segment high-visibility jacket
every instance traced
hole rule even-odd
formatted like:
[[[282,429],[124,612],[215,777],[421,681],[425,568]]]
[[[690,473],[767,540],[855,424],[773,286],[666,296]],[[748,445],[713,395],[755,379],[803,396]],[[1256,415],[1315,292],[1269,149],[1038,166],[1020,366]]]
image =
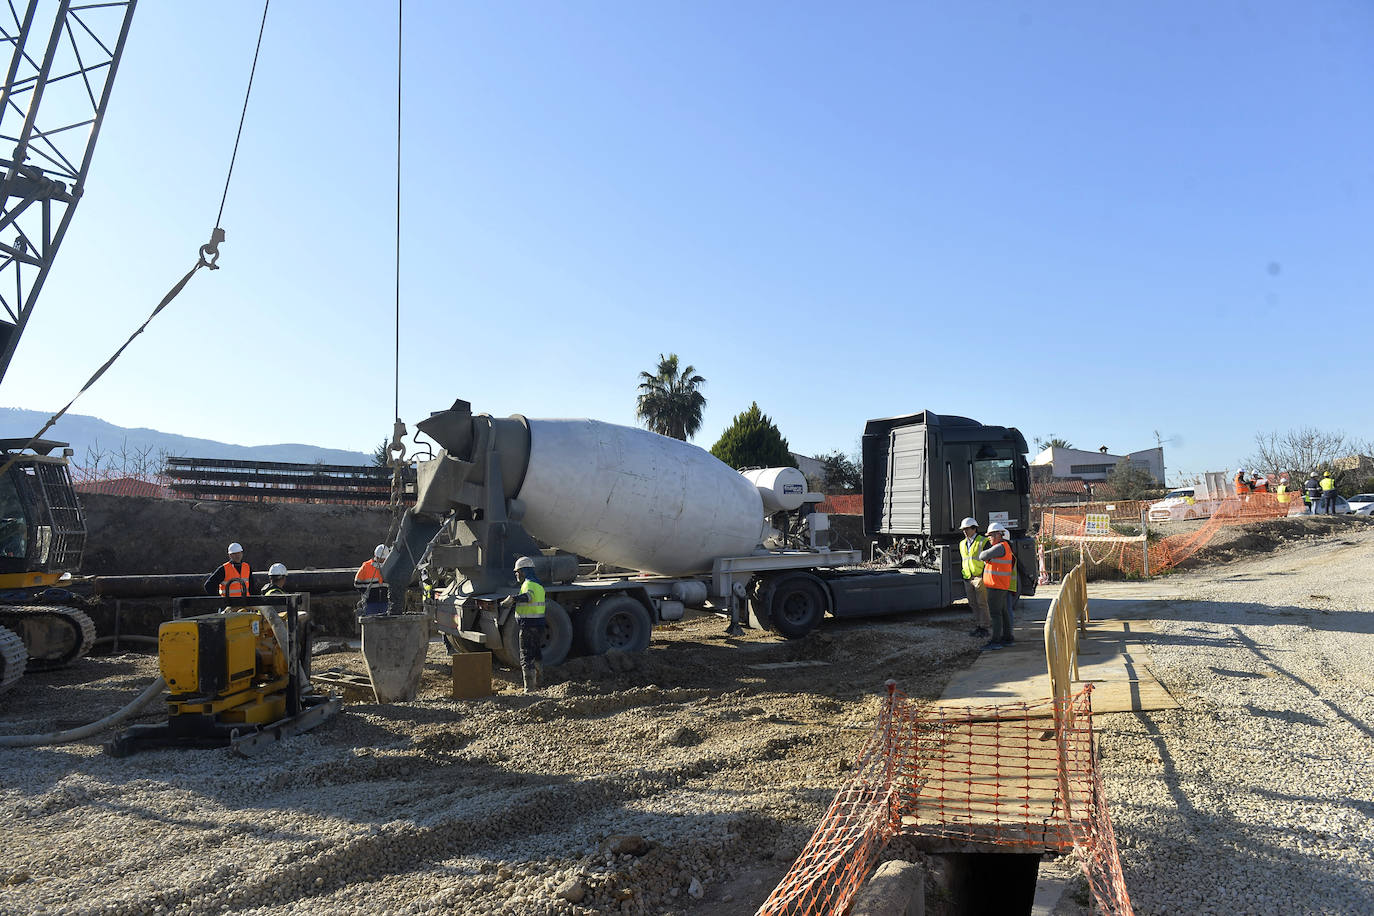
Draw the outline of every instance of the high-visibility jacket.
[[[1320,480],[1320,487],[1324,494],[1331,492],[1335,486],[1334,479],[1327,475]]]
[[[275,585],[270,585],[262,591],[262,596],[283,596],[287,594],[283,589]]]
[[[384,584],[384,579],[381,572],[380,565],[374,558],[366,561],[359,569],[355,577],[355,583],[367,583],[374,582],[378,584]]]
[[[1245,495],[1249,490],[1249,486],[1243,479],[1243,475],[1237,474],[1234,479],[1234,486],[1236,495]]]
[[[988,539],[983,535],[979,534],[974,537],[971,543],[966,537],[959,542],[960,553],[962,562],[962,572],[964,580],[971,580],[981,578],[985,565],[978,557],[978,553],[988,548]]]
[[[236,567],[233,562],[227,562],[223,565],[224,573],[224,579],[219,585],[219,592],[222,597],[246,597],[250,594],[251,570],[248,562],[243,562]]]
[[[1000,559],[986,559],[982,575],[984,585],[989,588],[1013,590],[1015,581],[1015,561],[1010,542],[1003,540],[1004,556]]]
[[[1290,498],[1288,490],[1288,485],[1285,483],[1280,483],[1276,489],[1276,496],[1277,502],[1285,504],[1289,502]]]
[[[537,617],[544,618],[546,603],[544,586],[530,579],[526,579],[521,585],[520,594],[529,596],[528,602],[518,602],[515,607],[517,615],[524,618]]]

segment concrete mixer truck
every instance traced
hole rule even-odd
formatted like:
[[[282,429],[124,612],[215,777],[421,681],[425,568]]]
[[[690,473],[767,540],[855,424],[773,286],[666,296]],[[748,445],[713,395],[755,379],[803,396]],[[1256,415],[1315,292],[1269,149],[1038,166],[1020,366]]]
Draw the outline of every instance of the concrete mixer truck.
[[[545,663],[558,665],[570,652],[643,651],[655,623],[682,618],[688,606],[728,613],[732,629],[748,623],[795,639],[813,630],[827,614],[852,616],[944,607],[963,594],[953,524],[965,514],[995,515],[1021,535],[1029,516],[1025,442],[1018,431],[925,413],[870,423],[865,435],[865,503],[879,507],[868,533],[929,541],[936,569],[864,569],[860,550],[831,548],[827,515],[813,511],[823,497],[811,492],[795,467],[737,472],[697,446],[639,429],[585,419],[498,418],[472,413],[468,402],[459,401],[417,424],[442,450],[418,465],[416,505],[403,517],[396,545],[383,566],[393,613],[405,609],[407,589],[419,580],[424,608],[439,631],[456,647],[486,649],[507,665],[519,664],[517,621],[501,600],[515,592],[514,560],[529,555],[547,592]],[[1012,542],[1022,563],[1034,558],[1033,542],[1021,536]],[[1022,574],[1023,587],[1034,591],[1034,576]]]

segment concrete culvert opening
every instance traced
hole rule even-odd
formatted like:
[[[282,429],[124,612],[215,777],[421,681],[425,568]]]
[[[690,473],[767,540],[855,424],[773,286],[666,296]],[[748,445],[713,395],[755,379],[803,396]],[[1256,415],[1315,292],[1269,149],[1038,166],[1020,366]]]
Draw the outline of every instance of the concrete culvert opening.
[[[1037,854],[988,852],[984,853],[955,853],[932,856],[932,877],[941,892],[927,899],[926,913],[930,916],[1015,916],[1032,913],[1041,856]]]

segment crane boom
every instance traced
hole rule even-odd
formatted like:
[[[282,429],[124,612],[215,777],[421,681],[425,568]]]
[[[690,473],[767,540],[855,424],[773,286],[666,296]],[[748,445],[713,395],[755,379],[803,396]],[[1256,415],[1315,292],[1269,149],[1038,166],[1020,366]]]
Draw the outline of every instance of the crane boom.
[[[13,3],[8,4],[8,16],[0,16],[0,41],[13,47],[0,97],[0,158],[0,199],[0,383],[7,370],[80,199],[137,0],[30,0],[21,17]]]

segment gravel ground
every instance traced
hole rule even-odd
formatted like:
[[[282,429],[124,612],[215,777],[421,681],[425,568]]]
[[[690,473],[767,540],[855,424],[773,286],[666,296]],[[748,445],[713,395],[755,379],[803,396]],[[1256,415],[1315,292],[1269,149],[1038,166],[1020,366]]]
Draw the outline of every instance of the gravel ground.
[[[1157,633],[1147,641],[1153,672],[1183,706],[1175,711],[1097,716],[1103,775],[1130,894],[1137,914],[1281,913],[1330,914],[1374,913],[1374,600],[1363,573],[1374,566],[1374,526],[1364,519],[1282,520],[1226,530],[1191,572],[1155,582],[1091,586],[1090,595],[1127,599],[1167,588],[1179,597],[1149,604]]]
[[[434,644],[418,701],[388,706],[352,700],[341,717],[246,762],[219,750],[157,750],[113,760],[94,741],[54,748],[2,750],[6,776],[0,795],[7,849],[0,871],[0,913],[374,913],[752,913],[796,857],[872,726],[884,678],[895,675],[914,694],[937,697],[950,672],[970,663],[979,641],[966,637],[966,614],[957,611],[872,623],[828,626],[804,641],[783,642],[759,633],[727,640],[722,621],[709,615],[657,631],[646,654],[575,660],[551,672],[553,685],[527,697],[503,677],[494,698],[452,701],[447,656]],[[128,655],[84,660],[69,669],[28,678],[0,700],[0,734],[33,733],[84,722],[125,702],[156,673],[152,657]],[[317,670],[357,658],[352,654],[318,657]],[[754,664],[809,663],[761,670]]]
[[[657,632],[645,655],[576,660],[554,671],[552,686],[525,697],[499,672],[496,696],[478,701],[450,700],[447,657],[433,646],[419,700],[385,707],[350,697],[343,716],[246,762],[214,750],[161,750],[113,760],[93,741],[53,748],[1,750],[0,809],[7,853],[0,865],[0,913],[610,913],[749,914],[763,900],[805,842],[871,727],[887,676],[917,697],[938,697],[949,675],[976,656],[963,612],[828,626],[804,641],[780,642],[758,633],[728,640],[718,619],[703,616]],[[1224,532],[1209,551],[1213,565],[1145,583],[1089,584],[1096,597],[1175,596],[1150,606],[1158,631],[1149,645],[1153,670],[1184,706],[1178,711],[1099,716],[1103,772],[1136,913],[1374,913],[1374,795],[1371,600],[1359,574],[1374,558],[1374,528],[1352,519],[1279,520],[1255,543],[1253,528]],[[87,722],[131,698],[155,673],[155,659],[134,654],[87,659],[64,671],[31,676],[0,699],[0,734],[30,733]],[[317,658],[317,667],[356,663],[352,654]]]

